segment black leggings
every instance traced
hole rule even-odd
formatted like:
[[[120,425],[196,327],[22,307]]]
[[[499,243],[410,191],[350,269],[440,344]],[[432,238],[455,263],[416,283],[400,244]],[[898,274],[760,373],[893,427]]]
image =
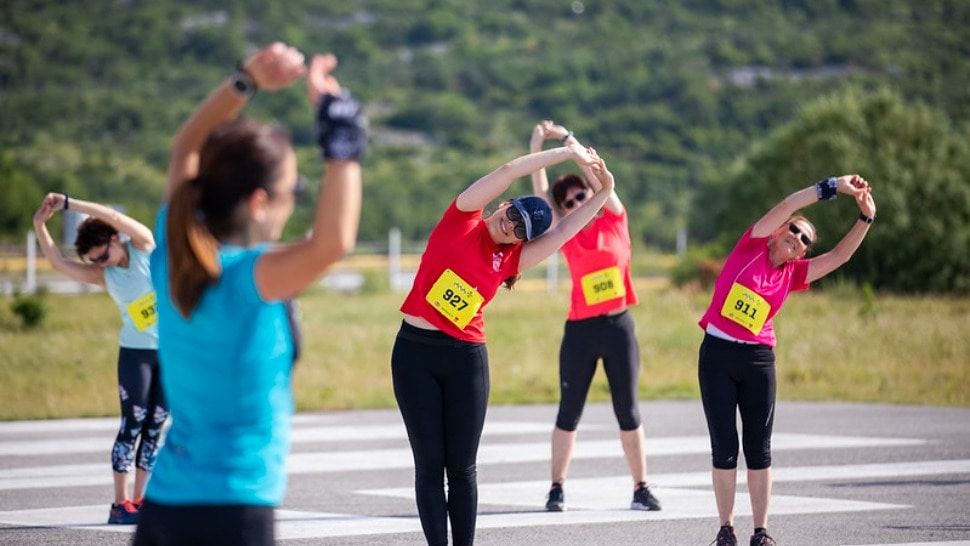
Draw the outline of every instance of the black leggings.
[[[111,454],[113,471],[120,473],[129,473],[133,465],[142,470],[150,472],[154,465],[160,446],[162,428],[168,416],[159,376],[158,355],[157,350],[147,349],[137,349],[121,347],[119,351],[118,368],[119,395],[121,410],[121,424]],[[135,451],[139,436],[142,440]]]
[[[447,519],[451,521],[454,546],[471,545],[474,539],[477,505],[476,456],[485,418],[489,389],[488,357],[485,345],[465,342],[438,331],[425,330],[403,323],[395,342],[392,355],[392,371],[394,392],[406,427],[415,464],[415,489],[418,512],[426,539],[430,545],[447,545]],[[448,481],[447,501],[443,486],[443,477],[446,473]]]
[[[640,370],[639,347],[635,334],[635,325],[631,315],[626,311],[616,315],[607,315],[586,319],[566,322],[560,352],[560,402],[556,425],[560,430],[575,431],[581,417],[598,359],[602,358],[611,393],[613,408],[621,431],[637,430],[641,422],[637,404],[638,380]]]
[[[742,426],[743,447],[747,468],[751,470],[765,469],[771,466],[770,444],[773,424],[776,389],[775,356],[772,348],[765,345],[751,345],[732,342],[706,334],[700,347],[698,372],[701,395],[711,442],[713,466],[719,469],[733,469],[737,467],[738,441],[736,414],[740,410]]]
[[[274,508],[267,506],[229,505],[207,505],[173,506],[154,503],[149,498],[139,512],[138,523],[132,546],[272,546],[274,542]]]

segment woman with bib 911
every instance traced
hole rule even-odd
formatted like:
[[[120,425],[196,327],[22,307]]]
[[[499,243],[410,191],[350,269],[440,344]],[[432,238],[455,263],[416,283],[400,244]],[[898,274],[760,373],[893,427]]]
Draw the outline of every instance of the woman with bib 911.
[[[825,276],[849,260],[863,240],[875,216],[875,206],[868,183],[857,174],[829,178],[791,194],[773,208],[744,233],[728,257],[716,283],[711,303],[699,323],[706,333],[699,352],[699,383],[711,441],[713,466],[712,477],[721,526],[715,541],[718,546],[736,546],[733,522],[738,444],[736,413],[741,412],[743,446],[747,468],[747,483],[751,500],[754,528],[750,543],[754,546],[770,546],[776,543],[767,533],[767,514],[771,483],[770,470],[771,462],[770,445],[775,403],[775,359],[773,349],[776,343],[772,322],[790,292],[807,290],[810,283]],[[830,252],[805,260],[804,255],[817,240],[817,231],[806,218],[794,213],[820,200],[834,199],[839,192],[855,197],[860,214],[849,231]]]

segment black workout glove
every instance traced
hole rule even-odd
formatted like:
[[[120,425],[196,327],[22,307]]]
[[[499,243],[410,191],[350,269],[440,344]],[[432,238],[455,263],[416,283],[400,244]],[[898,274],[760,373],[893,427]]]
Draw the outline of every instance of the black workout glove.
[[[317,142],[321,149],[325,160],[357,160],[361,158],[367,149],[367,137],[366,120],[363,115],[360,103],[355,100],[347,90],[342,90],[339,95],[328,94],[323,96],[316,115],[317,129]]]

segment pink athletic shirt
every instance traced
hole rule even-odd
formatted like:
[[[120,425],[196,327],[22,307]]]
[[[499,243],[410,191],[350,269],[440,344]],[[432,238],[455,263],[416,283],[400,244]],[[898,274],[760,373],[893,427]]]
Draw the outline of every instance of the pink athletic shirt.
[[[790,260],[779,267],[772,266],[768,254],[768,237],[755,238],[751,236],[752,227],[747,229],[727,258],[723,268],[716,281],[711,303],[699,322],[700,327],[705,330],[710,323],[725,333],[739,340],[757,343],[773,347],[777,344],[771,319],[782,307],[790,292],[807,290],[809,286],[807,279],[809,260],[805,259]],[[725,301],[735,282],[761,296],[771,307],[760,333],[755,333],[721,314]]]

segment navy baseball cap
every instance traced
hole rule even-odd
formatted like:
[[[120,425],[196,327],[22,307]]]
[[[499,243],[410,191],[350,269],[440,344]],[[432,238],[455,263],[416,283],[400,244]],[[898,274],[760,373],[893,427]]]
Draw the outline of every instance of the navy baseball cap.
[[[539,197],[530,195],[513,199],[512,204],[522,217],[524,221],[526,232],[526,240],[529,241],[538,237],[548,230],[552,222],[552,212],[550,207],[546,201]]]

